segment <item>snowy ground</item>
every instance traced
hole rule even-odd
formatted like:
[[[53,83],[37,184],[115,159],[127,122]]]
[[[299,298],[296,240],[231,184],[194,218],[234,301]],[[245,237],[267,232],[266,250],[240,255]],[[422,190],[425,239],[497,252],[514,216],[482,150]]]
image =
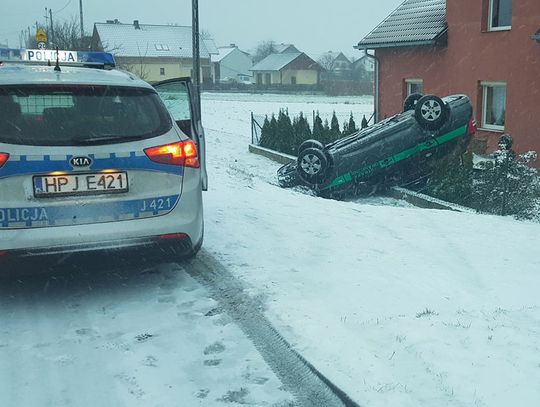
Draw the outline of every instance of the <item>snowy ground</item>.
[[[246,152],[250,138],[249,115],[271,113],[286,107],[291,111],[370,112],[369,98],[334,99],[293,97],[204,94],[203,111],[207,135],[210,190],[206,196],[206,250],[222,261],[227,268],[249,285],[251,294],[266,297],[268,316],[283,334],[306,358],[363,406],[540,406],[540,259],[537,254],[540,225],[506,218],[404,207],[391,200],[336,202],[277,187],[275,175],[278,165],[266,159]]]
[[[130,261],[107,257],[100,261],[94,256],[76,256],[61,266],[51,265],[54,272],[36,276],[22,276],[16,280],[0,280],[0,407],[115,406],[167,407],[178,406],[228,406],[251,405],[287,407],[292,397],[282,389],[282,384],[267,366],[251,342],[209,296],[208,291],[185,273],[182,265],[160,264],[157,260],[136,258]]]
[[[265,314],[294,348],[362,406],[540,406],[540,259],[537,254],[540,225],[489,216],[418,209],[389,198],[339,202],[317,198],[298,191],[279,189],[274,175],[279,165],[247,152],[250,139],[250,113],[265,114],[287,108],[292,112],[319,110],[323,114],[371,114],[370,98],[327,98],[323,97],[205,94],[202,103],[207,136],[210,189],[205,195],[206,238],[202,255],[216,259],[248,288],[248,293],[266,306]],[[154,259],[99,258],[86,255],[54,267],[54,273],[0,282],[0,406],[221,406],[254,405],[278,407],[289,406],[292,398],[236,323],[219,307],[212,293],[189,276],[189,265]]]

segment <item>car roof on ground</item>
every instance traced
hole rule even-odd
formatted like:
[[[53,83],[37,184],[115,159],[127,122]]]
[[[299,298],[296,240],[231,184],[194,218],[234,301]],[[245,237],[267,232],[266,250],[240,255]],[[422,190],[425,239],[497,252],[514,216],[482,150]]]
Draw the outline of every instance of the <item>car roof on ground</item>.
[[[53,66],[34,65],[13,63],[0,64],[0,85],[29,85],[58,84],[75,85],[82,84],[112,86],[120,86],[135,87],[153,89],[151,85],[132,74],[127,72],[114,69],[110,70],[81,67],[61,66],[61,72],[56,72]]]

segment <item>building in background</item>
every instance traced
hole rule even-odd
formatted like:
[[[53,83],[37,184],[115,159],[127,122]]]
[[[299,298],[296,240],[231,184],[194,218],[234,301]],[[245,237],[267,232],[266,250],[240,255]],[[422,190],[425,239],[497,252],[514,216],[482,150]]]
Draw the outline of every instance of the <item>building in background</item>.
[[[136,74],[143,79],[152,83],[176,77],[188,77],[192,75],[193,62],[192,55],[192,28],[187,26],[140,24],[137,19],[131,24],[124,24],[116,20],[109,20],[105,23],[95,23],[93,33],[91,45],[91,50],[106,51],[113,53],[119,66]],[[203,83],[213,82],[210,56],[218,53],[217,48],[212,40],[200,40],[201,76]]]
[[[321,68],[320,65],[304,53],[300,52],[285,52],[272,54],[261,61],[251,68],[254,75],[255,84],[259,86],[269,87],[274,86],[308,86],[315,87],[319,85]]]
[[[373,81],[374,77],[375,65],[374,59],[372,57],[368,56],[364,53],[363,55],[353,61],[352,66],[353,73],[354,77],[360,80],[363,79],[367,79]]]
[[[355,48],[374,50],[379,61],[378,74],[378,117],[381,119],[401,111],[404,99],[409,93],[420,92],[441,95],[461,93],[469,95],[473,104],[479,128],[475,142],[476,149],[493,151],[501,134],[510,133],[514,138],[516,151],[521,152],[532,150],[540,151],[540,133],[538,129],[538,118],[540,95],[540,0],[407,0],[359,43]]]
[[[275,53],[300,53],[300,52],[294,45],[281,43],[282,44],[275,44],[274,47]]]
[[[353,64],[342,52],[336,51],[328,51],[320,56],[318,63],[326,70],[326,74],[337,77],[345,77],[349,78],[351,76]]]
[[[234,43],[227,47],[218,47],[218,53],[214,55],[211,55],[212,69],[212,73],[215,83],[241,83],[245,84],[252,83],[253,74],[250,69],[252,68],[253,64],[252,57],[247,53],[239,49]]]

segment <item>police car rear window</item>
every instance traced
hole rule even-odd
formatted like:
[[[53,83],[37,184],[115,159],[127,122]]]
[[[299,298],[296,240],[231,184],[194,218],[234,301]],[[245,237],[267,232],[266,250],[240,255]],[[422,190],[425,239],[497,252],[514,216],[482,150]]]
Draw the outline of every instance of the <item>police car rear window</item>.
[[[14,144],[44,146],[93,145],[123,142],[154,137],[165,133],[171,129],[172,125],[169,114],[157,94],[151,90],[126,87],[96,86],[26,86],[0,86],[0,142]]]

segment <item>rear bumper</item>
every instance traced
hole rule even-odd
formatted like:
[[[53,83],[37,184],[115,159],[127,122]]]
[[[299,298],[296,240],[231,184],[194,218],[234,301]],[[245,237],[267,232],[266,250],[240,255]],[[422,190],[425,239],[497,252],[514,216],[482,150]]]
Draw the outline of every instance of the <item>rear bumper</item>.
[[[142,246],[150,246],[167,242],[159,236],[183,233],[187,237],[191,245],[197,246],[202,240],[203,234],[203,211],[202,192],[199,177],[191,176],[184,179],[183,193],[175,208],[168,213],[160,216],[111,222],[65,226],[0,230],[0,253],[27,255],[37,255],[69,253],[108,249],[118,249]]]
[[[175,250],[179,254],[189,254],[193,252],[194,248],[193,242],[189,236],[183,233],[142,237],[117,240],[104,241],[41,247],[31,247],[23,249],[3,250],[0,251],[0,262],[4,259],[10,260],[16,258],[35,257],[40,256],[57,255],[98,251],[110,251],[125,250],[137,248],[145,248],[150,249],[160,247],[168,247]]]

